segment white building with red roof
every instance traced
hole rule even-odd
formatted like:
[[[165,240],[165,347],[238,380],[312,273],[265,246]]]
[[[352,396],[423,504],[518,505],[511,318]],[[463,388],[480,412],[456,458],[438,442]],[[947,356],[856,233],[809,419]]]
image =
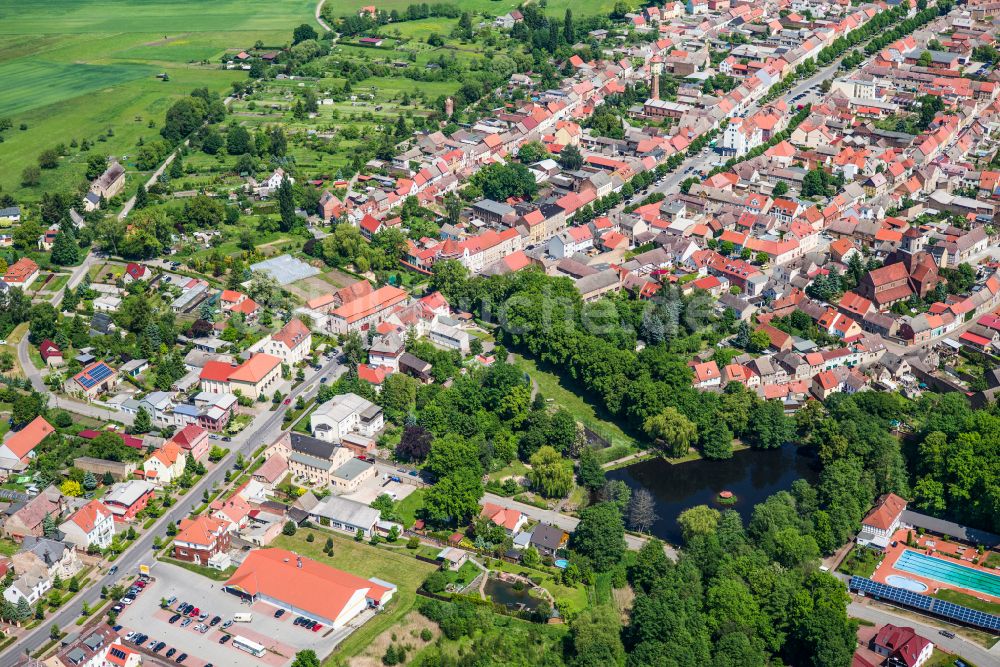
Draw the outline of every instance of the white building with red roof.
[[[307,616],[335,629],[343,628],[366,609],[383,607],[397,591],[395,585],[379,579],[365,579],[330,567],[287,550],[274,548],[251,551],[237,570],[226,583],[224,590],[254,602],[261,601],[294,614]]]
[[[93,499],[74,513],[58,527],[64,535],[64,541],[73,545],[79,550],[84,551],[93,547],[101,549],[107,548],[111,543],[115,533],[114,513],[99,500]]]
[[[722,376],[716,362],[713,360],[707,362],[694,364],[693,369],[693,387],[701,389],[705,389],[713,387],[720,387],[722,382]]]
[[[282,362],[290,366],[305,360],[310,355],[312,338],[309,328],[299,319],[292,319],[279,331],[269,337],[263,347],[263,351],[282,360]]]
[[[515,509],[506,508],[492,503],[487,502],[483,504],[480,517],[487,518],[497,525],[502,527],[509,534],[513,535],[519,533],[527,521],[527,517],[522,513]]]
[[[35,449],[46,437],[54,432],[54,427],[45,420],[43,416],[39,416],[19,431],[9,433],[7,438],[0,446],[0,463],[4,460],[26,463],[35,456]]]
[[[886,624],[878,632],[872,642],[871,649],[878,654],[888,658],[887,664],[903,667],[922,667],[932,656],[934,649],[934,643],[920,635],[911,627]]]
[[[239,392],[244,396],[256,401],[260,396],[271,397],[280,385],[282,360],[278,357],[263,353],[256,353],[238,366],[220,361],[209,361],[203,366],[200,377],[202,391],[222,394]]]
[[[901,516],[907,505],[907,501],[894,493],[888,493],[880,497],[873,508],[863,519],[861,531],[858,535],[856,540],[859,545],[873,546],[884,548],[890,543],[892,536],[900,526]]]
[[[191,423],[187,425],[173,436],[170,441],[178,446],[195,460],[200,460],[209,450],[211,446],[208,431],[198,424]]]

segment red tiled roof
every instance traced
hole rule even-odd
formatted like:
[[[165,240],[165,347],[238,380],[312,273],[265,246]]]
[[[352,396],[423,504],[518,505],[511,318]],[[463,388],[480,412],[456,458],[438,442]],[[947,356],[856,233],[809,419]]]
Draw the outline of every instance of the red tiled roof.
[[[3,443],[19,460],[26,456],[49,435],[54,432],[54,428],[42,416],[38,416],[22,429],[14,433]]]
[[[861,524],[864,526],[871,526],[883,530],[888,530],[901,513],[906,507],[907,501],[891,492],[880,497],[875,506],[866,516]]]
[[[279,600],[304,611],[329,619],[336,619],[341,615],[350,600],[360,591],[365,591],[365,597],[379,602],[390,589],[373,582],[322,564],[284,549],[271,548],[251,551],[242,564],[225,585],[255,596],[260,594]]]

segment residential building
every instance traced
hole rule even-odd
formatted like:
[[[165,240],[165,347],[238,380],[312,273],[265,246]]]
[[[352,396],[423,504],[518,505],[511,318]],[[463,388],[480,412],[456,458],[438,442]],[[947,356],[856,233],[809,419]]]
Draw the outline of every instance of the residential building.
[[[222,570],[229,566],[228,554],[231,544],[231,534],[225,521],[209,516],[201,515],[193,519],[181,519],[178,532],[173,541],[173,558],[198,565],[204,565]]]
[[[364,436],[371,437],[378,433],[384,427],[384,416],[380,407],[353,393],[349,393],[336,396],[318,407],[310,416],[310,425],[313,436],[327,442],[340,442],[348,433],[359,433]]]
[[[79,550],[86,551],[92,548],[103,549],[111,545],[115,532],[114,514],[101,500],[93,499],[71,515],[59,527],[64,536],[64,541],[75,546]]]
[[[144,461],[142,474],[145,479],[161,486],[169,485],[184,474],[187,455],[178,444],[170,443],[165,443],[163,447],[155,451]]]
[[[119,374],[104,361],[95,361],[64,383],[64,389],[67,394],[92,400],[103,394],[113,391],[117,386],[120,379]]]
[[[44,417],[38,416],[23,428],[15,432],[9,432],[6,438],[0,446],[0,467],[4,467],[3,460],[8,460],[27,464],[35,455],[35,449],[43,440],[55,431],[54,427],[46,421]]]
[[[489,502],[484,502],[479,516],[489,519],[497,525],[502,527],[508,534],[513,535],[519,533],[527,521],[527,517],[518,510],[503,507]]]
[[[13,264],[9,266],[3,277],[3,281],[10,287],[18,287],[22,289],[26,289],[38,278],[40,271],[39,265],[31,259],[27,257],[22,257]]]
[[[202,369],[200,375],[201,388],[204,392],[238,394],[256,401],[262,397],[271,397],[281,384],[281,358],[265,353],[257,353],[239,365],[235,365],[217,361],[208,361]]]
[[[145,509],[149,502],[155,495],[156,486],[152,483],[145,480],[133,479],[116,484],[104,495],[103,502],[119,521],[132,521],[138,513]]]
[[[300,319],[292,319],[278,332],[270,336],[264,348],[266,353],[279,358],[285,364],[290,366],[305,360],[311,354],[311,344],[312,340],[310,331]]]

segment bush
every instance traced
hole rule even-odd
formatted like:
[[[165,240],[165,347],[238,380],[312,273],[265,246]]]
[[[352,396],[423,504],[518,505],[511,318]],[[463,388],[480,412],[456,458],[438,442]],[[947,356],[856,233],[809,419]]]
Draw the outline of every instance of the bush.
[[[420,632],[420,637],[423,641],[428,642],[433,638],[433,634],[429,628],[425,628]]]
[[[297,531],[297,527],[294,522],[289,520],[283,525],[282,533],[287,536],[293,536]]]
[[[425,580],[423,586],[428,592],[435,593],[442,593],[450,582],[447,575],[443,571],[439,570],[431,573]]]
[[[406,545],[406,548],[416,550],[420,545],[420,541],[418,537],[414,536],[409,538]]]
[[[309,533],[308,535],[307,533],[306,541],[310,543],[312,543],[314,540],[314,535],[313,533]]]

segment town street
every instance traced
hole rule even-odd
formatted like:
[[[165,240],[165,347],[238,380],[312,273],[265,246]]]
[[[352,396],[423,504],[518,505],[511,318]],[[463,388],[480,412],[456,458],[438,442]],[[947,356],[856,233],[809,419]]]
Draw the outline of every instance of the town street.
[[[873,607],[866,601],[849,603],[848,610],[848,616],[874,623],[879,626],[889,623],[899,626],[907,626],[912,627],[920,634],[942,648],[956,655],[967,659],[978,665],[996,665],[1000,660],[1000,643],[992,649],[987,649],[958,635],[952,639],[939,634],[940,628],[914,620],[912,612],[905,616],[893,613],[881,607]]]
[[[257,416],[250,425],[228,443],[232,448],[232,454],[206,473],[200,481],[191,488],[185,496],[166,511],[149,530],[145,531],[113,564],[119,567],[117,576],[101,575],[61,609],[0,653],[0,667],[11,667],[20,660],[24,652],[33,652],[48,640],[51,626],[54,624],[61,628],[75,628],[74,622],[79,616],[83,600],[93,607],[100,602],[100,587],[114,585],[118,580],[137,576],[139,564],[153,565],[153,540],[158,535],[163,536],[166,524],[184,518],[201,503],[202,492],[223,484],[225,472],[235,460],[237,453],[247,458],[262,444],[269,444],[281,436],[284,413],[289,408],[283,404],[275,411],[266,410]],[[319,370],[307,375],[307,379],[288,395],[293,403],[301,395],[306,402],[315,395],[320,385],[319,378],[329,375],[332,382],[346,371],[346,367],[340,365],[335,356]]]

